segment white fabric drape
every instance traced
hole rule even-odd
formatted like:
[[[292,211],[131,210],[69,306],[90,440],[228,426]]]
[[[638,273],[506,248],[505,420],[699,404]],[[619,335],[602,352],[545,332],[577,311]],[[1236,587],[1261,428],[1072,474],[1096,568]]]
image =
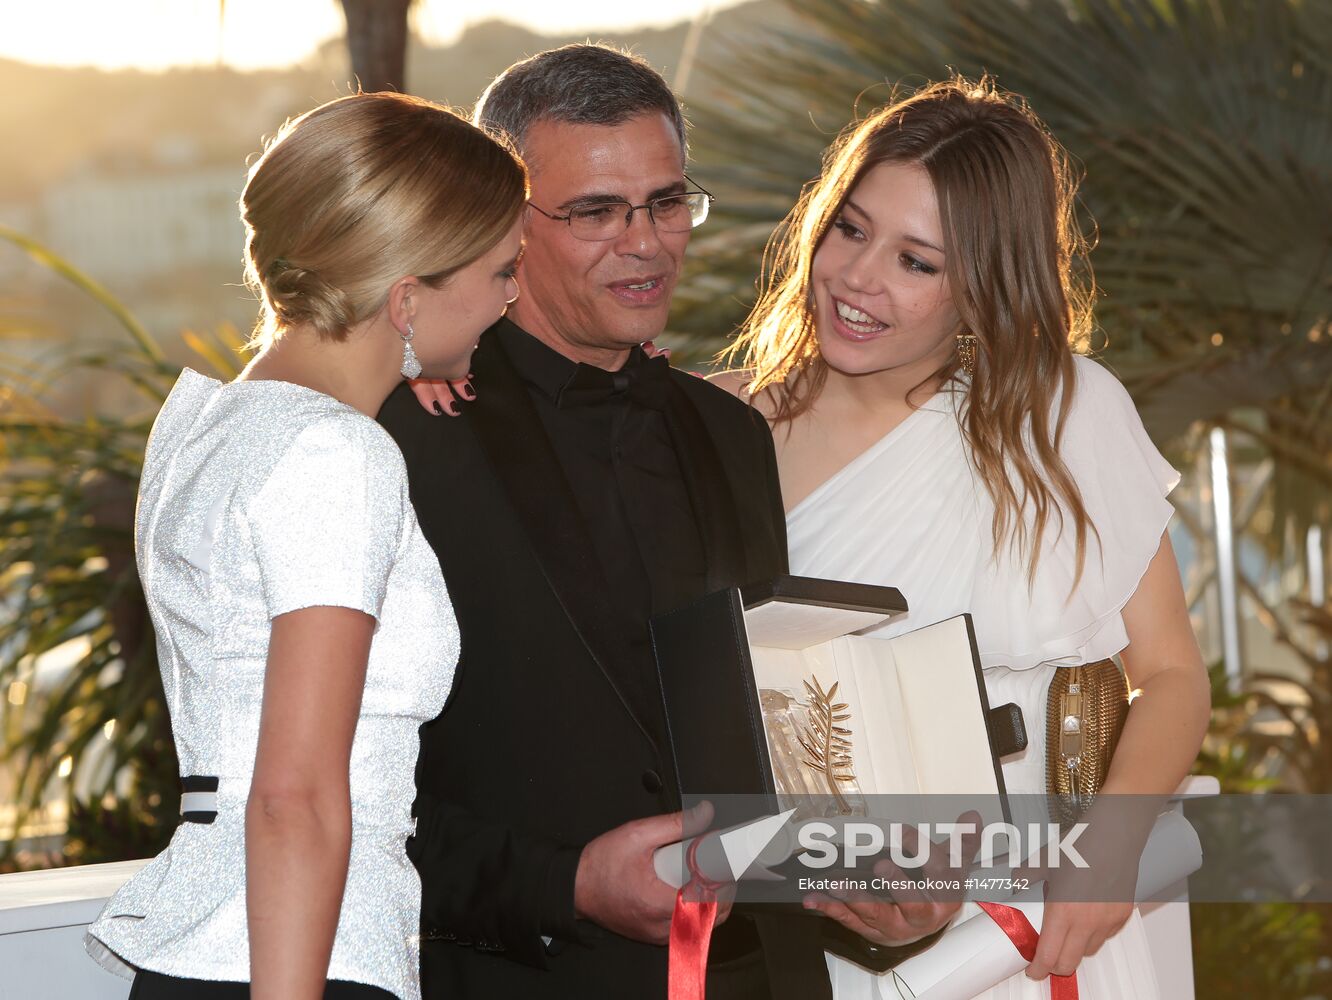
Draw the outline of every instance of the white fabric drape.
[[[1077,583],[1075,534],[1054,523],[1041,539],[1041,557],[1034,582],[1029,587],[1025,562],[1010,550],[994,558],[992,501],[969,465],[955,414],[956,396],[942,391],[809,495],[787,517],[792,572],[799,575],[891,586],[901,589],[911,609],[906,616],[866,634],[895,635],[965,612],[972,614],[990,704],[1016,703],[1022,708],[1029,737],[1028,749],[1002,761],[1009,793],[1044,793],[1045,696],[1056,669],[1111,657],[1129,644],[1121,613],[1158,548],[1173,509],[1166,497],[1180,479],[1149,439],[1126,391],[1114,376],[1090,359],[1078,357],[1076,386],[1060,450],[1099,536],[1088,537],[1084,569]],[[1140,918],[1136,911],[1127,926],[1078,970],[1081,1000],[1153,1000],[1159,995]],[[881,977],[829,955],[836,1000],[898,1000],[890,975]],[[1019,975],[983,995],[983,1000],[1035,1000],[1049,996],[1049,986]]]

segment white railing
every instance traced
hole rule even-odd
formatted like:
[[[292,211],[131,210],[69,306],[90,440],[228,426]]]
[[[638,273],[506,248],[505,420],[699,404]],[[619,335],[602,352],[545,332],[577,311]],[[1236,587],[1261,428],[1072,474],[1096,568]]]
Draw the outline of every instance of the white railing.
[[[124,1000],[129,994],[130,983],[102,969],[83,950],[84,929],[99,913],[109,897],[147,862],[132,861],[0,876],[0,997],[4,1000]]]

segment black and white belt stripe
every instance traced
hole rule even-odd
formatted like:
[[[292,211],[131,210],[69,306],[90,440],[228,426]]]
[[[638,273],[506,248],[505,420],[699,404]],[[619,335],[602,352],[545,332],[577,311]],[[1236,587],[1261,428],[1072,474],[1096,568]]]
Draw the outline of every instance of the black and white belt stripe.
[[[212,824],[218,816],[218,798],[219,778],[215,776],[203,776],[193,775],[180,778],[181,791],[180,814],[183,822],[205,824]],[[411,826],[408,836],[415,836],[417,825],[417,817],[413,816],[410,820]]]
[[[217,816],[217,792],[219,785],[219,778],[215,776],[204,776],[192,775],[181,778],[181,796],[180,811],[183,822],[207,824],[213,823]]]

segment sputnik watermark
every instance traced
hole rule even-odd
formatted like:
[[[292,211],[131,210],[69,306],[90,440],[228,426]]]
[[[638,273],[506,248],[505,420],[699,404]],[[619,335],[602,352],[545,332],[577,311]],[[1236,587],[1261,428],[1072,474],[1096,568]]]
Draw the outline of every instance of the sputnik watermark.
[[[1077,868],[1090,868],[1089,864],[1076,848],[1076,842],[1087,828],[1087,823],[1076,823],[1066,829],[1057,824],[1027,824],[1025,846],[1022,831],[1012,823],[990,823],[980,827],[973,823],[883,824],[865,821],[844,821],[836,824],[824,821],[805,821],[796,830],[796,842],[802,850],[795,856],[806,868],[823,869],[838,865],[850,869],[871,858],[881,858],[886,849],[890,860],[901,869],[921,868],[929,864],[932,852],[947,842],[950,867],[959,869],[964,863],[964,838],[980,833],[980,859],[983,866],[990,867],[1005,853],[1009,867],[1016,867],[1024,862],[1038,864],[1041,845],[1045,847],[1045,866],[1058,869],[1066,862]],[[914,848],[908,848],[904,834],[908,830],[913,832]]]

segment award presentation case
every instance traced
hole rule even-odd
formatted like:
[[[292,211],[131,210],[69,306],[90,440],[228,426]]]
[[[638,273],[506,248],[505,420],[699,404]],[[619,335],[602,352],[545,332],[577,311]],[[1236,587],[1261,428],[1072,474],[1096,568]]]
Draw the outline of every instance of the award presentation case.
[[[1021,715],[1016,705],[989,706],[969,616],[962,615],[884,639],[859,633],[907,614],[903,594],[892,588],[783,575],[762,583],[719,591],[653,620],[652,633],[678,786],[686,799],[738,796],[759,797],[767,813],[775,815],[801,796],[827,796],[840,814],[865,814],[866,796],[964,795],[992,802],[984,821],[1008,819],[1000,757],[1026,747]]]

